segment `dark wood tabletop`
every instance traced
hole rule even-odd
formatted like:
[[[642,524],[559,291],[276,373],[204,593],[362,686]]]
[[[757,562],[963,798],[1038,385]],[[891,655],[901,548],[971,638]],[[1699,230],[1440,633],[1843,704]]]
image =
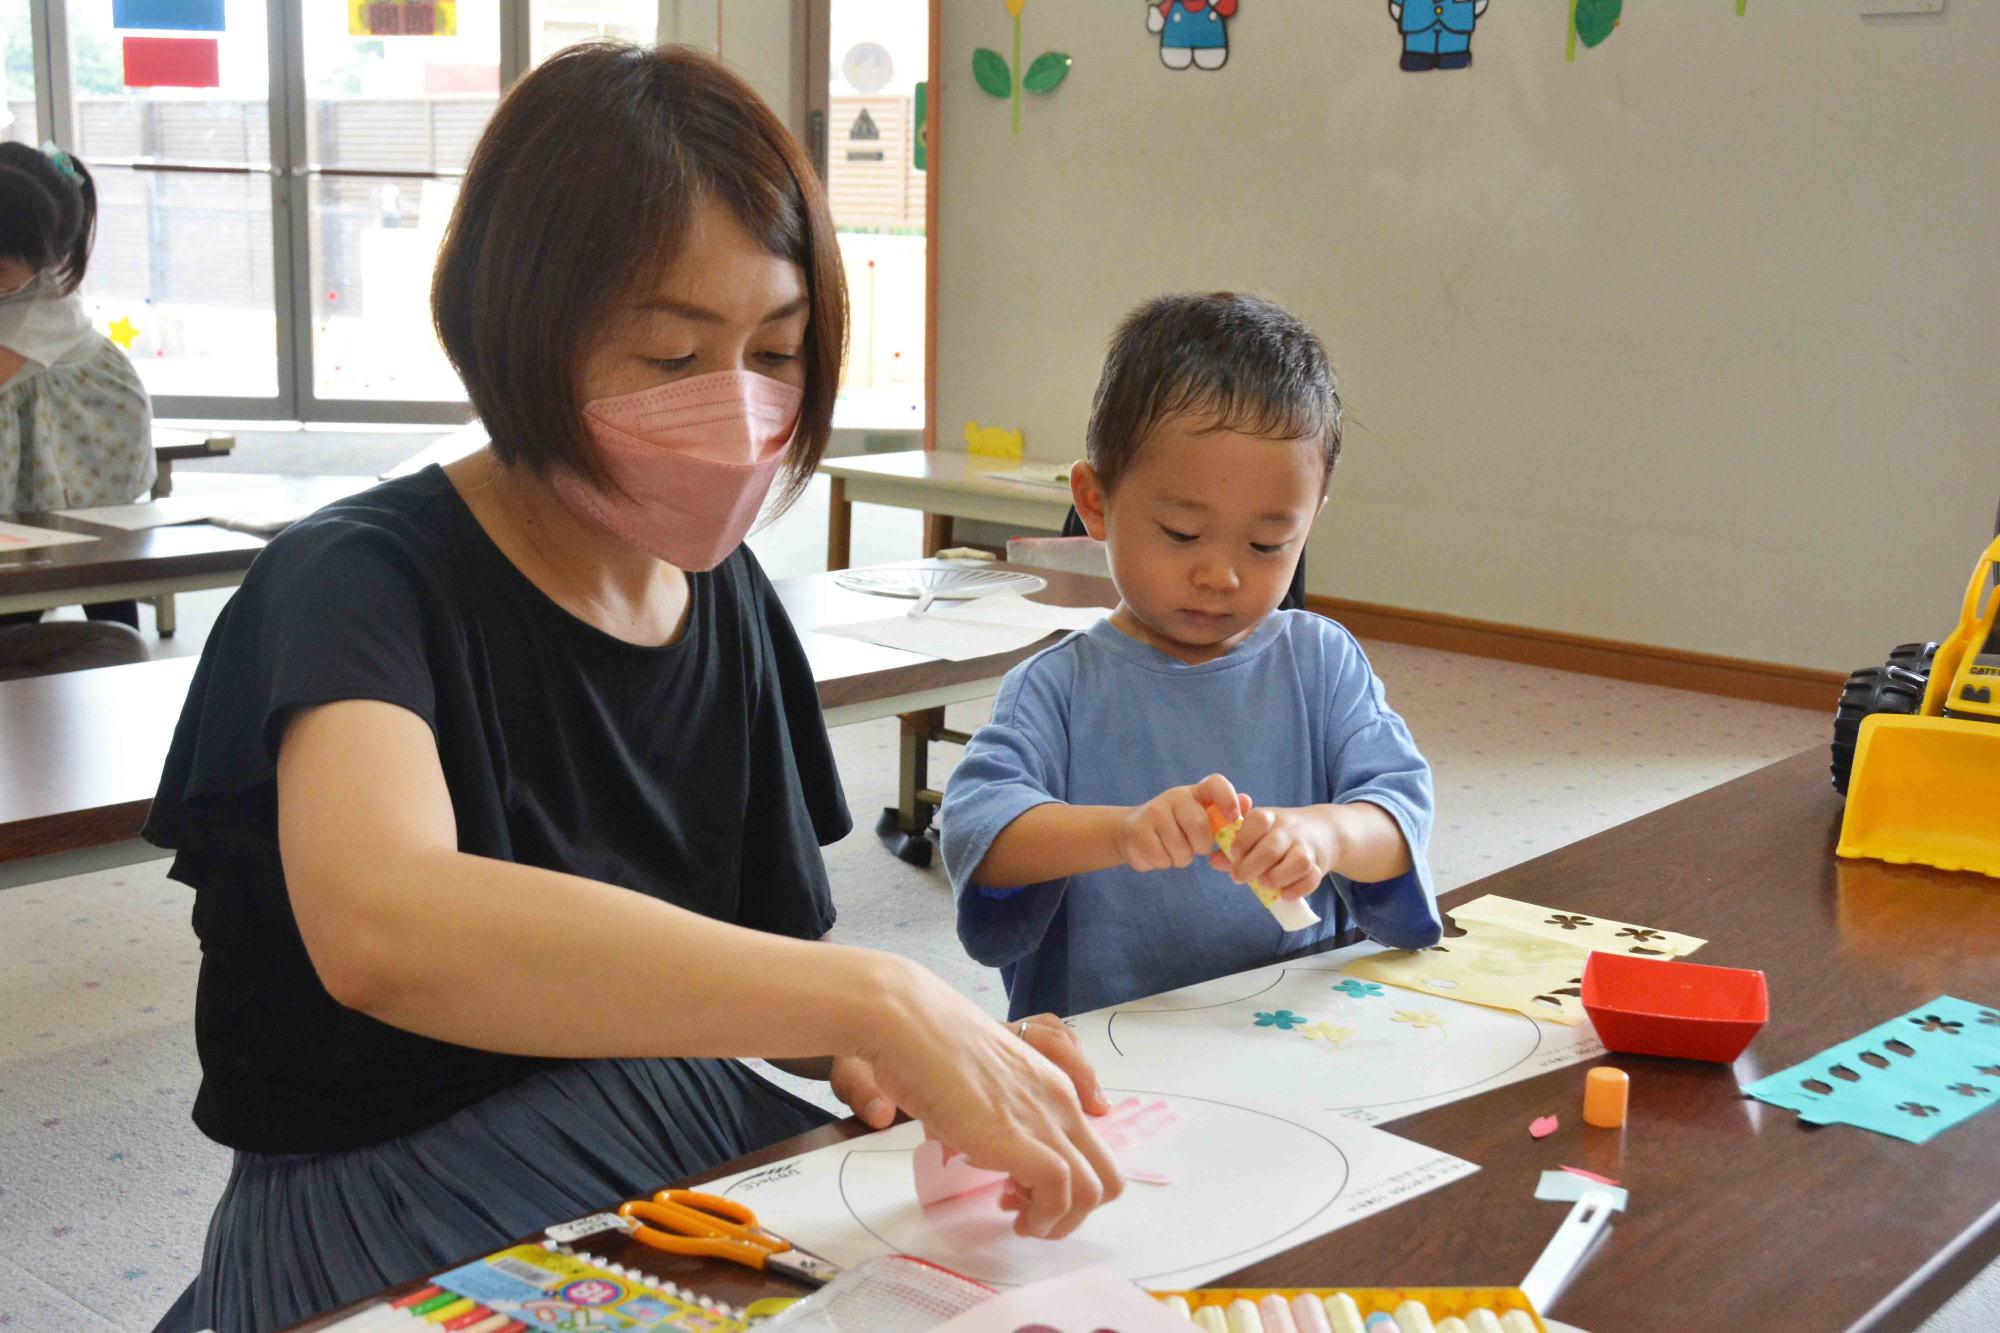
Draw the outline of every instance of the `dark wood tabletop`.
[[[0,862],[137,838],[194,671],[194,658],[180,658],[0,683]],[[824,709],[872,703],[943,685],[996,680],[1012,665],[1037,650],[1033,647],[970,662],[935,661],[864,642],[811,632],[811,627],[878,618],[907,608],[907,603],[844,591],[825,573],[780,580],[776,586],[806,645]],[[1036,597],[1066,605],[1104,605],[1116,599],[1108,580],[1048,571],[1049,588]],[[163,527],[136,536],[188,531]],[[46,550],[88,550],[84,545]]]
[[[182,524],[132,531],[51,514],[0,514],[0,520],[90,536],[98,540],[0,552],[0,595],[58,596],[112,585],[216,575],[242,575],[265,544],[258,538],[205,524]]]
[[[1985,1113],[1919,1146],[1844,1126],[1805,1128],[1792,1113],[1741,1096],[1738,1088],[1945,993],[1990,1004],[2000,999],[2000,880],[1834,858],[1841,804],[1827,783],[1825,751],[1817,748],[1447,894],[1445,906],[1489,893],[1697,934],[1710,940],[1695,961],[1765,970],[1772,998],[1769,1024],[1734,1068],[1658,1058],[1609,1056],[1631,1075],[1630,1120],[1622,1132],[1586,1128],[1579,1113],[1587,1065],[1574,1066],[1395,1122],[1386,1130],[1478,1163],[1479,1173],[1219,1280],[1214,1285],[1514,1285],[1528,1271],[1565,1211],[1531,1198],[1540,1171],[1568,1163],[1615,1177],[1631,1191],[1632,1203],[1550,1311],[1591,1333],[1720,1328],[1911,1330],[2000,1252],[2000,1113]],[[611,1257],[735,1303],[796,1290],[717,1261],[679,1260],[614,1237],[592,1239]],[[723,1166],[703,1180],[787,1157],[866,1132],[850,1119]],[[1563,1126],[1546,1141],[1529,1137],[1529,1120],[1555,1112]]]

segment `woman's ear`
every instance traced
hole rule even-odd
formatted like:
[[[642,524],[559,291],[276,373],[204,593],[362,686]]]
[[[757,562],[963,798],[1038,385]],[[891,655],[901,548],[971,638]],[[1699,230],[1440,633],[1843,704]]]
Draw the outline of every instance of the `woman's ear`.
[[[1106,540],[1106,523],[1105,514],[1106,492],[1097,473],[1088,462],[1079,460],[1072,465],[1070,481],[1074,506],[1090,537],[1100,542]]]

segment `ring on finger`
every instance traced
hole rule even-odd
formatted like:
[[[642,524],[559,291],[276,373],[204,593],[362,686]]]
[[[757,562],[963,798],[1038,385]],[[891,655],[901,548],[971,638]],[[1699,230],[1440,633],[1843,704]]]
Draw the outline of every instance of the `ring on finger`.
[[[1021,1039],[1026,1040],[1028,1035],[1028,1031],[1031,1024],[1031,1020],[1022,1020],[1017,1027],[1017,1034]]]

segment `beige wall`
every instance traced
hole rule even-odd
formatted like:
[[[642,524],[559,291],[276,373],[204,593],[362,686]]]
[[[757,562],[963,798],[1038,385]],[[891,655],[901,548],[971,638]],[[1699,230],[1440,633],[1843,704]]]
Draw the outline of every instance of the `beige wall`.
[[[1105,333],[1129,304],[1160,290],[1230,286],[1261,292],[1302,312],[1329,342],[1349,406],[1348,446],[1308,559],[1312,592],[1815,668],[1861,666],[1899,639],[1945,632],[2000,495],[2000,5],[1962,2],[1937,19],[1862,20],[1853,0],[1752,0],[1741,19],[1730,0],[1645,0],[1603,46],[1563,62],[1563,5],[1494,0],[1475,35],[1473,69],[1408,75],[1396,69],[1400,42],[1381,3],[1244,1],[1227,67],[1216,73],[1162,69],[1139,3],[1027,1],[1023,50],[1066,49],[1076,61],[1065,87],[1024,107],[1021,135],[968,75],[974,46],[1008,47],[1008,20],[999,0],[943,0],[944,144],[940,153],[939,440],[955,441],[965,418],[1025,428],[1032,455],[1075,457]]]

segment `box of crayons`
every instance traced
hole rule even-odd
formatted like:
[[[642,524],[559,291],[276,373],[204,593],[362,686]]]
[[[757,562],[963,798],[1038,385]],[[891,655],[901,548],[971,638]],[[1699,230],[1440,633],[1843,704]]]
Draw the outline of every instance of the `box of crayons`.
[[[1549,1333],[1528,1299],[1518,1288],[1406,1288],[1207,1289],[1150,1293],[1203,1333]]]

